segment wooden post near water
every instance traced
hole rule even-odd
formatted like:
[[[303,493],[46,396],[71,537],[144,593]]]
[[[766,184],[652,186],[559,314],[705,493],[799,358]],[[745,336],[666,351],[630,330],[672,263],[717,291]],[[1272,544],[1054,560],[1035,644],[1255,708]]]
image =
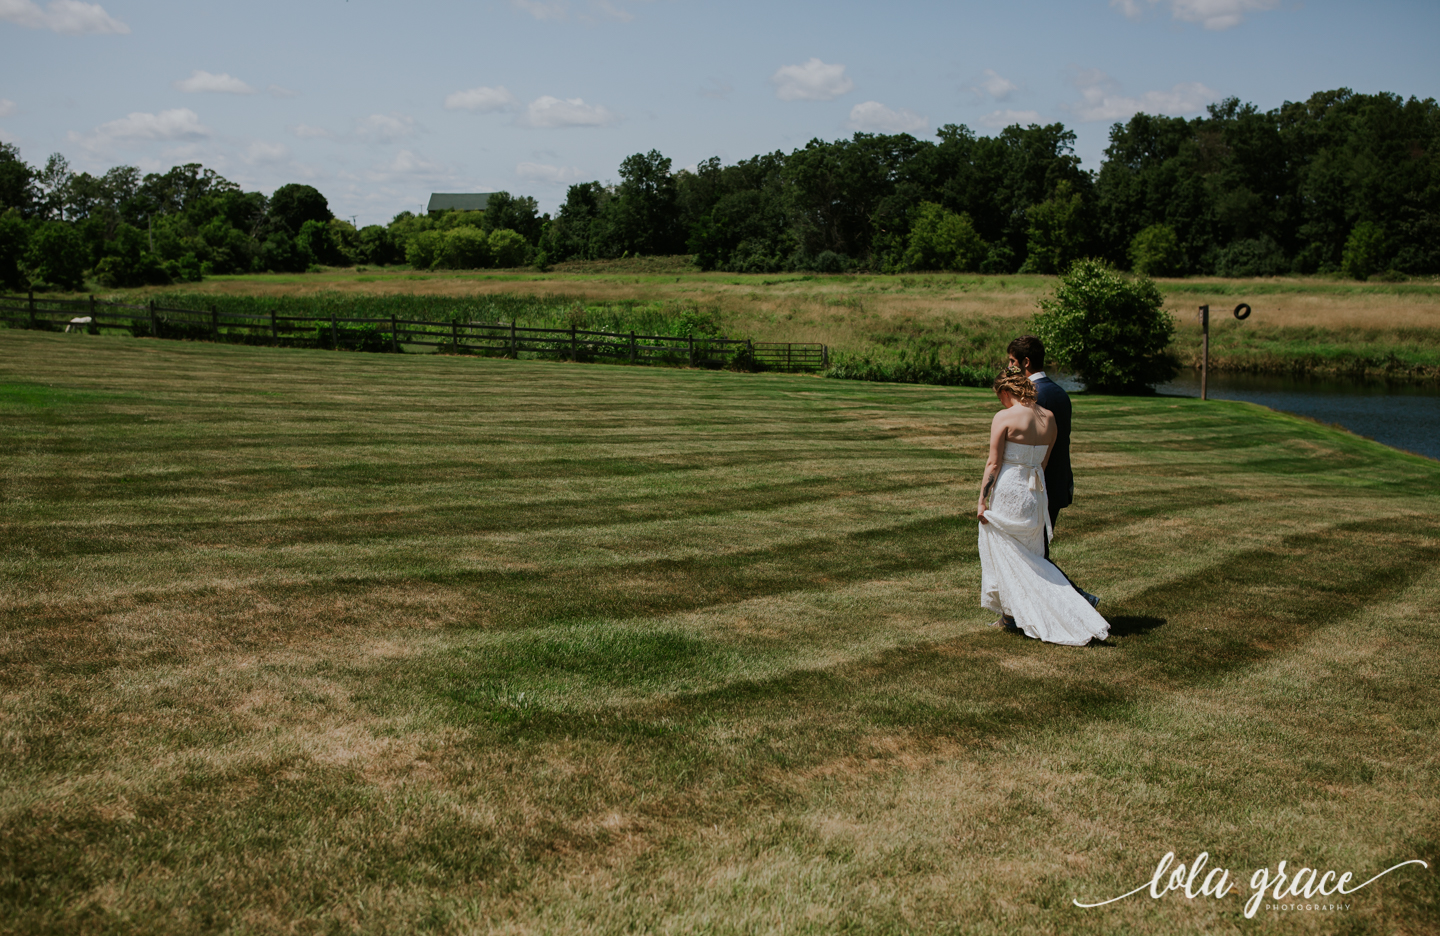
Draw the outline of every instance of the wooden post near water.
[[[1204,400],[1208,399],[1208,351],[1209,305],[1203,305],[1198,308],[1202,327],[1202,358],[1201,381],[1201,393],[1200,398]]]

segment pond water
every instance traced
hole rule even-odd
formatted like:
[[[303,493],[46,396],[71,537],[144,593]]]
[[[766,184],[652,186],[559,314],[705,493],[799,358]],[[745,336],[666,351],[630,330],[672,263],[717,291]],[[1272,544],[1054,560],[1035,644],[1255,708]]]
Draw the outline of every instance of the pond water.
[[[1333,379],[1316,379],[1244,374],[1211,373],[1207,395],[1212,399],[1245,401],[1339,425],[1384,444],[1440,460],[1440,387],[1406,385]],[[1186,369],[1171,383],[1156,388],[1160,394],[1195,397],[1200,395],[1200,372]],[[1075,382],[1062,380],[1067,389],[1076,386]]]

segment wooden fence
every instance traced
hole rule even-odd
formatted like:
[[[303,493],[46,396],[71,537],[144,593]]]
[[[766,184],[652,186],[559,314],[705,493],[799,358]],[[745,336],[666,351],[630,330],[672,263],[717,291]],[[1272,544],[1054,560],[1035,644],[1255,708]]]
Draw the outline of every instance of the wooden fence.
[[[53,330],[121,328],[141,337],[294,345],[351,350],[399,352],[412,345],[450,353],[476,353],[517,357],[522,353],[579,361],[601,359],[694,366],[722,366],[728,363],[765,370],[818,371],[828,367],[828,347],[822,344],[762,342],[706,336],[665,336],[577,329],[534,328],[514,324],[379,318],[347,318],[307,315],[253,314],[165,307],[152,300],[143,306],[98,299],[64,300],[30,296],[0,296],[0,321],[23,328]]]

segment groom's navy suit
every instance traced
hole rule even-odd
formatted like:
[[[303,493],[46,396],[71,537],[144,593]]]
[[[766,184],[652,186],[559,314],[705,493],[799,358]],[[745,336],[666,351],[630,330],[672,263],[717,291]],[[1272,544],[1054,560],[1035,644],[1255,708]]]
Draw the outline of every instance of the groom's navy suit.
[[[1074,485],[1070,456],[1070,440],[1072,416],[1070,399],[1064,389],[1046,376],[1033,380],[1039,405],[1052,412],[1056,420],[1057,437],[1044,472],[1052,529],[1060,510],[1072,504]],[[1045,550],[1048,558],[1048,542]]]

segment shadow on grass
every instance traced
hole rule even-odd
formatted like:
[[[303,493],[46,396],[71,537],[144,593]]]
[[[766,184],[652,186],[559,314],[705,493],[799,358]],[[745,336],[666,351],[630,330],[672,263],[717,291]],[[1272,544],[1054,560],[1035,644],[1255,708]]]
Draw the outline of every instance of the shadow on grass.
[[[1168,622],[1167,618],[1145,615],[1120,615],[1109,619],[1110,631],[1110,637],[1127,637],[1147,634],[1156,629],[1163,626]]]

